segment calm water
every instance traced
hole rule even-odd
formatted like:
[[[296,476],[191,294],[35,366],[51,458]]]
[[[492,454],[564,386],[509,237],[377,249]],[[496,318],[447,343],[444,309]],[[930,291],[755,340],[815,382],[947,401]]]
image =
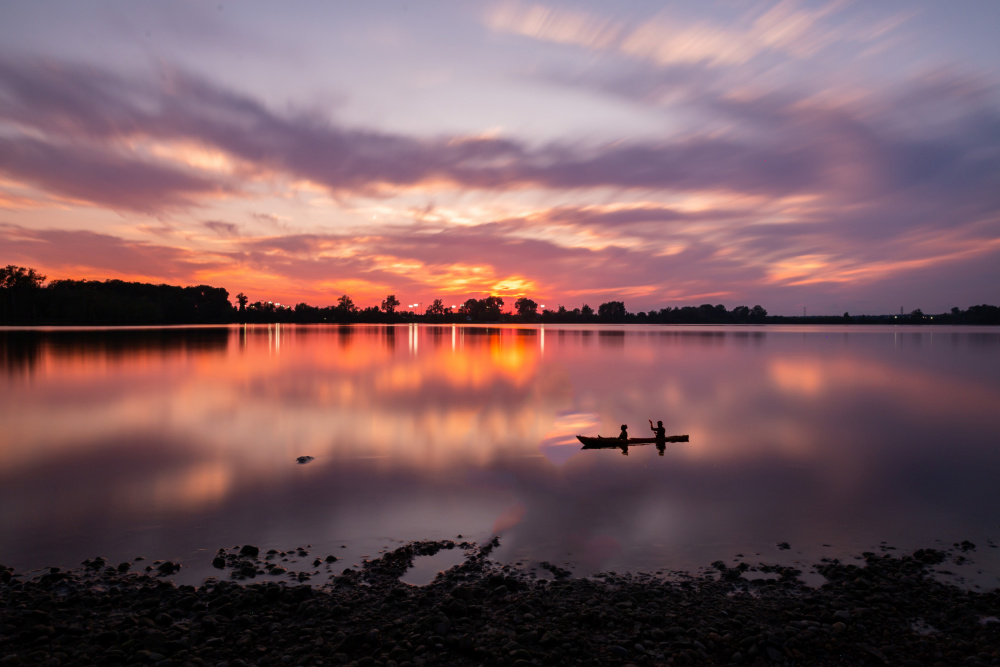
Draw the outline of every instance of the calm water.
[[[982,586],[998,586],[1000,529],[1000,330],[979,328],[406,327],[272,327],[0,332],[0,562],[22,570],[51,565],[69,566],[100,553],[115,562],[138,556],[178,560],[187,566],[179,578],[201,581],[216,548],[246,543],[283,550],[310,543],[313,553],[341,555],[340,569],[407,540],[502,535],[496,558],[508,562],[569,564],[578,576],[604,570],[688,570],[739,554],[771,562],[803,562],[894,546],[902,550],[970,539],[979,546],[963,574]],[[616,435],[625,422],[633,435],[648,435],[648,419],[663,419],[668,434],[690,434],[690,443],[628,450],[582,451],[573,435]],[[295,462],[302,454],[316,458],[304,466]]]

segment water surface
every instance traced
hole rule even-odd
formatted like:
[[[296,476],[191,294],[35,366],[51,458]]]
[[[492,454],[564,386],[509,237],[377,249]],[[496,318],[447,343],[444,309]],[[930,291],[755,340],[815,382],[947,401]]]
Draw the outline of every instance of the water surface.
[[[184,576],[201,580],[216,549],[246,543],[284,550],[309,544],[311,553],[340,555],[335,571],[407,540],[502,536],[496,559],[529,565],[548,560],[581,575],[604,570],[673,571],[738,558],[794,563],[894,547],[901,550],[971,540],[978,545],[965,575],[982,585],[998,586],[1000,527],[1000,447],[1000,330],[994,328],[812,327],[271,326],[251,327],[0,331],[0,562],[21,570],[50,565],[69,566],[99,554],[117,562],[138,555],[181,561]],[[690,434],[690,443],[583,452],[575,434],[616,435],[624,422],[633,435],[647,435],[649,420],[663,419],[668,434]]]

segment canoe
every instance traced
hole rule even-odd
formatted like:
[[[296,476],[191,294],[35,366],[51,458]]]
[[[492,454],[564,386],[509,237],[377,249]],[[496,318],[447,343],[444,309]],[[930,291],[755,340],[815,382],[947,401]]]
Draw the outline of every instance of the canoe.
[[[583,444],[584,448],[605,448],[620,447],[624,444],[628,446],[648,444],[656,444],[657,442],[672,443],[689,441],[689,435],[680,435],[668,436],[659,441],[657,438],[629,438],[626,442],[616,437],[603,437],[601,436],[593,437],[577,435],[578,440]]]

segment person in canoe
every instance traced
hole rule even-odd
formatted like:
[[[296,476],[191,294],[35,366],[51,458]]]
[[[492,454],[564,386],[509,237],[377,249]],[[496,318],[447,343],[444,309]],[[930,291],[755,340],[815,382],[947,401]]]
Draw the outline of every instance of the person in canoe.
[[[619,436],[618,436],[620,440],[624,441],[628,441],[627,425],[623,424],[621,427],[621,432]]]
[[[662,421],[657,421],[657,424],[654,428],[652,421],[653,420],[649,420],[650,427],[654,434],[654,436],[658,442],[665,442],[665,429],[663,425]]]

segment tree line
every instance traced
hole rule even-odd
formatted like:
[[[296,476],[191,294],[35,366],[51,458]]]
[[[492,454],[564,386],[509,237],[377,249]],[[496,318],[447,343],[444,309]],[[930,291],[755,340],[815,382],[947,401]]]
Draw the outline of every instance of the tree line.
[[[982,324],[1000,324],[1000,309],[990,305],[973,306],[966,310],[952,307],[951,312],[927,316],[918,309],[907,315],[808,317],[770,316],[762,306],[740,305],[728,310],[723,304],[663,308],[658,310],[628,312],[623,301],[611,301],[600,304],[596,310],[587,304],[570,310],[561,305],[554,309],[545,308],[526,296],[514,301],[510,310],[504,310],[504,298],[494,295],[468,299],[457,306],[446,306],[440,298],[433,301],[422,313],[400,309],[401,302],[391,293],[378,306],[358,307],[349,295],[342,295],[333,306],[317,307],[302,302],[293,307],[268,301],[252,301],[242,291],[233,305],[226,289],[204,285],[183,287],[116,280],[55,280],[45,284],[46,278],[31,268],[9,265],[0,269],[0,325],[147,325],[257,323],[378,323],[411,322],[446,323],[483,322],[696,324],[831,323]]]

